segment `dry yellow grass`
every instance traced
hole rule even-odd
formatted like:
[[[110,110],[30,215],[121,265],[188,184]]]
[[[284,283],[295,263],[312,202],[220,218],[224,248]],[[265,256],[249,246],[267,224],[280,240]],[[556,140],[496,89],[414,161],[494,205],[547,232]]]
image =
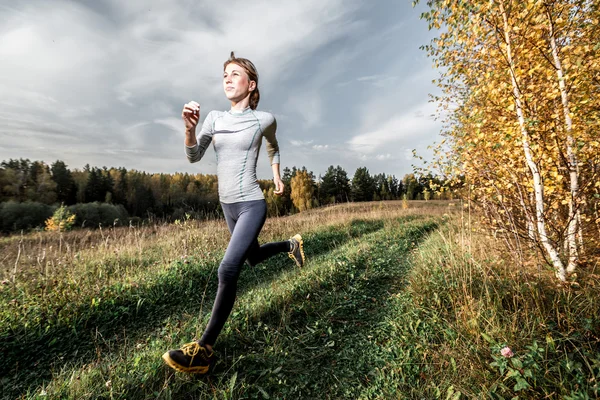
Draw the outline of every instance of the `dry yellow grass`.
[[[60,279],[79,279],[91,269],[108,267],[112,273],[130,274],[142,264],[144,269],[161,267],[178,258],[190,255],[201,257],[207,252],[225,248],[229,239],[229,233],[223,220],[187,221],[181,224],[156,224],[137,227],[112,227],[95,230],[78,230],[67,232],[35,232],[7,237],[0,239],[0,280],[13,280],[23,282],[41,278],[49,280]],[[350,218],[374,219],[412,214],[422,214],[443,213],[456,208],[443,201],[411,202],[410,209],[403,209],[401,200],[388,202],[348,203],[315,209],[288,217],[268,218],[259,238],[261,242],[287,239],[296,233],[311,230],[315,227],[333,225],[347,222]],[[118,265],[118,271],[113,269]]]

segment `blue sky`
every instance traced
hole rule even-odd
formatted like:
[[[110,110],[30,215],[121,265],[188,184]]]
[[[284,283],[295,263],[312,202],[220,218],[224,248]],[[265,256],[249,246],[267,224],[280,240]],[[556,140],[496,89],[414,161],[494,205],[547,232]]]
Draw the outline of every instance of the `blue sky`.
[[[201,162],[192,165],[185,159],[183,124],[180,117],[182,105],[191,100],[200,102],[202,119],[213,109],[230,109],[221,86],[222,65],[231,51],[254,62],[260,74],[261,110],[272,112],[277,118],[282,167],[305,166],[317,175],[324,173],[329,165],[341,165],[352,177],[357,167],[366,166],[372,174],[383,172],[401,177],[412,170],[412,148],[428,158],[427,146],[437,140],[442,125],[431,117],[436,111],[427,94],[438,92],[432,81],[438,74],[420,46],[428,43],[436,32],[429,32],[425,21],[419,19],[421,8],[413,9],[409,0],[324,0],[203,1],[191,0],[19,1],[0,0],[0,159],[25,158],[51,163],[60,158],[71,168],[82,168],[85,164],[160,172],[216,173],[216,161],[212,147]],[[272,178],[263,141],[257,175],[262,179]]]

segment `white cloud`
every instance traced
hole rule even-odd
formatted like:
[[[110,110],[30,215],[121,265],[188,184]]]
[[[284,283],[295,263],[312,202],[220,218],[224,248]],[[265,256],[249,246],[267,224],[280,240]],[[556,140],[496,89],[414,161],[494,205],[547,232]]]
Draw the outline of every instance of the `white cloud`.
[[[305,129],[313,128],[321,122],[322,118],[323,107],[321,95],[316,90],[311,92],[308,92],[296,94],[292,99],[287,102],[287,107],[293,108],[298,115],[303,119]]]
[[[250,4],[241,0],[230,3],[225,7],[212,3],[173,2],[164,0],[97,3],[78,3],[56,0],[51,2],[33,1],[0,8],[3,25],[0,29],[0,89],[2,93],[0,117],[3,122],[0,132],[3,138],[18,131],[39,143],[50,144],[48,135],[54,131],[62,131],[66,134],[117,142],[135,150],[149,125],[137,125],[140,120],[152,121],[171,130],[180,130],[182,121],[176,121],[182,105],[193,98],[201,102],[203,110],[225,103],[220,81],[220,69],[230,50],[236,50],[236,55],[251,58],[260,70],[262,87],[268,88],[282,78],[279,73],[290,64],[344,35],[355,26],[347,17],[356,7],[356,2],[308,0],[294,0],[279,2],[257,1]],[[314,126],[321,118],[322,105],[319,98],[306,92],[302,108],[307,126]],[[84,140],[82,144],[70,143],[81,151],[73,162],[84,163],[91,143]],[[123,137],[133,125],[138,136]],[[0,157],[21,156],[0,150]],[[173,97],[180,100],[173,104]]]
[[[380,75],[371,75],[369,76],[364,76],[357,78],[357,81],[370,81],[380,79]]]
[[[336,86],[341,87],[347,86],[356,82],[371,85],[375,87],[381,88],[385,88],[396,84],[398,80],[398,76],[376,74],[376,75],[361,76],[355,79],[341,82],[337,83]]]
[[[278,120],[278,137],[282,145],[282,158],[290,167],[304,165],[318,173],[334,163],[350,170],[358,167],[358,154],[382,166],[390,165],[405,148],[412,148],[413,135],[404,131],[411,126],[410,103],[421,103],[431,76],[406,73],[406,65],[414,67],[418,46],[425,43],[415,36],[415,24],[422,24],[423,33],[428,29],[409,5],[387,0],[371,4],[355,0],[333,0],[233,1],[224,6],[214,0],[200,1],[143,0],[90,2],[28,0],[0,6],[0,156],[0,160],[21,157],[50,161],[61,159],[74,167],[90,164],[165,171],[198,171],[198,165],[189,165],[182,155],[182,135],[181,106],[192,99],[200,101],[202,118],[211,110],[229,107],[222,91],[220,76],[223,63],[231,50],[254,61],[260,71],[261,109],[273,112]],[[430,133],[416,121],[411,131],[426,139]],[[214,172],[214,159],[209,156],[201,167],[204,172]],[[271,167],[260,157],[258,176],[270,173]],[[337,82],[350,82],[356,86],[345,86]],[[325,131],[328,145],[322,144]]]
[[[117,99],[127,105],[133,107],[134,105],[130,100],[133,96],[132,92],[121,89],[116,89],[117,95]]]
[[[184,126],[183,121],[179,118],[165,118],[161,119],[156,119],[152,122],[163,125],[171,129],[176,132],[182,133],[182,137],[183,136]]]
[[[308,141],[304,141],[294,140],[293,139],[289,141],[293,146],[300,147],[306,146],[312,144],[313,142],[313,140]]]
[[[384,122],[373,126],[369,125],[362,129],[366,133],[361,133],[351,138],[348,142],[351,149],[356,152],[369,154],[392,146],[418,140],[423,134],[437,130],[438,126],[436,122],[427,117],[419,116],[418,112],[420,108],[409,110],[401,114],[393,115],[389,116]],[[422,108],[430,108],[429,105],[423,105]]]
[[[305,80],[303,80],[299,86],[290,97],[284,106],[288,113],[293,113],[300,116],[304,122],[303,129],[309,129],[321,125],[325,116],[326,105],[324,104],[323,97],[329,90],[333,80],[351,66],[351,60],[357,56],[358,51],[356,48],[352,50],[340,51],[329,54],[325,59],[318,64],[319,68]],[[353,24],[348,29],[359,29],[360,24]]]
[[[374,86],[379,88],[383,88],[395,85],[398,81],[398,77],[396,76],[381,74],[376,75],[364,76],[357,78],[357,81],[360,82],[368,83]]]
[[[143,122],[138,122],[124,128],[126,132],[130,131],[134,131],[144,127],[148,125],[149,123],[150,122],[142,121]]]

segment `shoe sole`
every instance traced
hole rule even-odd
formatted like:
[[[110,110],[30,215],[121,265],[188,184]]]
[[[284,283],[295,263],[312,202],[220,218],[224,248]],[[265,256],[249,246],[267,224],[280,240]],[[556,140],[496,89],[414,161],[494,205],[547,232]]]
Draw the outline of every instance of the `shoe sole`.
[[[209,371],[209,366],[204,366],[190,367],[186,368],[174,362],[171,358],[168,352],[167,352],[162,355],[162,358],[167,365],[173,369],[179,372],[197,374],[205,374]]]
[[[297,234],[292,238],[295,239],[299,244],[299,245],[302,261],[302,265],[299,263],[292,253],[288,253],[288,255],[296,264],[299,268],[303,267],[306,261],[305,259],[305,255],[303,249],[303,241],[301,235]]]

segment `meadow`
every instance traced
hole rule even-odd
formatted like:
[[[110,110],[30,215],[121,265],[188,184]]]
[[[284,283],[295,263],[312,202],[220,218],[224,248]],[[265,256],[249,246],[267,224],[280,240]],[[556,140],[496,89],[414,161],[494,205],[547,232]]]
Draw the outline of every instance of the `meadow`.
[[[283,240],[298,232],[303,234],[308,263],[300,270],[284,254],[241,272],[235,308],[215,347],[219,359],[210,375],[202,377],[177,373],[162,364],[161,353],[199,337],[208,319],[217,284],[216,271],[230,236],[223,221],[182,220],[177,223],[56,232],[37,232],[0,238],[0,392],[3,399],[537,399],[592,399],[600,397],[600,273],[594,266],[580,271],[576,282],[558,284],[550,267],[532,257],[517,261],[502,247],[502,237],[490,235],[460,201],[392,201],[343,204],[267,220],[259,241]]]

